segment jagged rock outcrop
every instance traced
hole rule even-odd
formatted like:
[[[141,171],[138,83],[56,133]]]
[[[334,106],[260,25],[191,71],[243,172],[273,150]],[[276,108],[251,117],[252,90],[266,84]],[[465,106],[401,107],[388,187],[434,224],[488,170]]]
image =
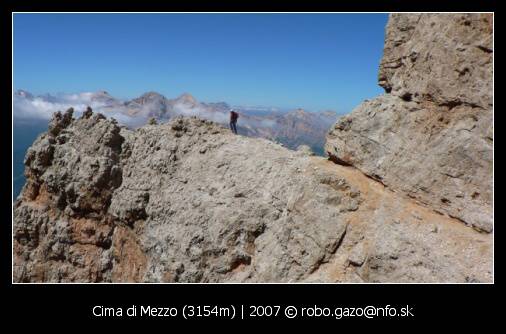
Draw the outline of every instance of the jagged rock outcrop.
[[[388,187],[411,197],[441,213],[454,217],[471,226],[482,231],[491,232],[493,227],[492,199],[493,185],[492,175],[493,161],[493,130],[492,15],[488,14],[392,14],[387,25],[384,53],[379,72],[379,83],[387,93],[370,101],[366,101],[345,117],[341,118],[329,132],[325,149],[334,161],[359,168],[364,173],[380,181]]]
[[[19,282],[442,282],[492,282],[493,238],[492,231],[492,144],[490,15],[476,14],[394,14],[389,22],[379,81],[388,93],[359,106],[353,113],[339,120],[328,136],[326,148],[331,160],[311,155],[306,148],[294,152],[267,140],[236,135],[216,123],[196,118],[176,118],[165,124],[148,124],[133,131],[113,121],[88,109],[80,119],[73,119],[73,110],[55,114],[47,131],[36,140],[25,157],[27,183],[14,205],[14,281]]]
[[[72,119],[73,110],[69,109],[65,114],[56,113],[50,123],[48,132],[40,136],[27,153],[25,160],[27,181],[23,189],[22,198],[16,205],[14,223],[14,250],[17,255],[15,259],[14,274],[19,280],[50,281],[101,281],[110,279],[110,259],[111,235],[114,230],[113,220],[107,213],[112,194],[122,181],[122,173],[119,164],[122,144],[124,140],[116,123],[99,114],[90,115],[91,109],[77,122]]]
[[[56,114],[48,132],[38,138],[28,153],[25,162],[28,181],[14,207],[14,280],[18,282],[48,281],[57,282],[284,282],[306,281],[345,282],[441,282],[492,281],[491,236],[479,233],[451,219],[397,195],[355,169],[337,165],[324,158],[286,149],[270,141],[233,135],[229,130],[209,121],[193,118],[179,118],[162,125],[147,125],[134,131],[121,126],[97,113],[75,120],[70,109],[66,114]]]

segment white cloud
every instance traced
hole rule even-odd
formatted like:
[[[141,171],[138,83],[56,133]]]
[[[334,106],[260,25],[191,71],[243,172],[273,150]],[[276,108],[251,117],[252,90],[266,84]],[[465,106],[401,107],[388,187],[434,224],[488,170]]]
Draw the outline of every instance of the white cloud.
[[[223,124],[229,124],[229,111],[210,107],[199,103],[195,104],[179,101],[166,111],[163,105],[168,102],[162,98],[156,99],[149,103],[141,105],[132,101],[128,103],[111,97],[104,92],[88,92],[68,94],[45,95],[34,97],[27,92],[19,91],[14,96],[14,120],[49,120],[54,112],[66,110],[70,107],[74,108],[76,118],[90,105],[94,112],[99,112],[108,117],[113,117],[121,124],[134,128],[144,125],[150,117],[154,117],[160,122],[164,122],[172,117],[180,115],[185,116],[195,116]],[[241,112],[239,108],[239,125],[254,128],[274,128],[282,126],[276,118],[249,115]]]
[[[75,94],[63,96],[49,96],[35,97],[31,99],[16,95],[14,97],[14,118],[27,118],[50,119],[53,113],[57,111],[63,111],[71,107],[72,107],[76,110],[85,110],[88,105],[93,108],[97,108],[98,109],[103,106],[103,103],[98,103],[91,100],[91,96],[87,96],[88,93],[84,93],[80,94]]]
[[[14,95],[14,119],[18,121],[24,121],[32,119],[39,120],[50,120],[54,112],[60,111],[64,111],[72,107],[75,112],[75,117],[79,117],[82,113],[89,106],[96,112],[102,113],[108,117],[113,117],[121,124],[133,127],[137,127],[146,123],[147,116],[142,113],[137,117],[132,117],[126,114],[126,109],[121,103],[121,101],[116,101],[117,104],[113,106],[107,105],[106,101],[96,100],[96,93],[86,92],[75,94],[66,94],[48,95],[33,97],[27,97],[18,95]]]
[[[212,111],[206,108],[198,106],[189,106],[183,103],[179,103],[174,105],[174,112],[176,115],[189,116],[197,116],[201,118],[207,119],[219,123],[227,123],[229,119],[228,113],[217,111]]]

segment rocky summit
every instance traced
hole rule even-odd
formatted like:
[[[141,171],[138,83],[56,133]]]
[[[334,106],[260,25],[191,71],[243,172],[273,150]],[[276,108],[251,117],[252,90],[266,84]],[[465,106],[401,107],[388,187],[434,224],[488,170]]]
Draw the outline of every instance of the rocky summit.
[[[491,101],[481,91],[491,95],[488,81],[491,47],[486,41],[491,17],[478,14],[460,15],[396,14],[390,16],[379,82],[387,90],[386,94],[365,103],[337,122],[328,135],[326,146],[330,159],[313,155],[307,146],[294,151],[268,140],[235,135],[223,125],[195,117],[177,117],[164,124],[152,122],[136,129],[129,129],[90,109],[76,120],[72,109],[54,114],[47,132],[39,136],[27,153],[24,163],[27,181],[14,206],[14,282],[493,282],[493,240],[491,215],[492,155]],[[474,80],[450,82],[449,65],[466,66],[465,75]],[[413,62],[410,50],[418,52]]]

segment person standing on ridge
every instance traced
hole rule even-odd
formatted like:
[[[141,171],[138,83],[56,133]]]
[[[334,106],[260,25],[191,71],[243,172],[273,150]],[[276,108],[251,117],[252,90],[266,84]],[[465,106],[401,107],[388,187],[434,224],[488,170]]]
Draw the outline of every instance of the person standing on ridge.
[[[239,116],[239,114],[233,110],[231,108],[230,113],[230,127],[232,131],[236,134],[237,134],[237,120]]]

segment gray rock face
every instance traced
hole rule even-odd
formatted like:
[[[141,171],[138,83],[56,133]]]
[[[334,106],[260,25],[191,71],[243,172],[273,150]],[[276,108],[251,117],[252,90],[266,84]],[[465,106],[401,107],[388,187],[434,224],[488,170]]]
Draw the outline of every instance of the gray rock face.
[[[134,131],[123,128],[97,113],[74,121],[70,113],[55,117],[50,128],[58,127],[57,135],[50,131],[37,139],[26,158],[27,184],[14,206],[14,280],[21,282],[39,281],[118,282],[222,282],[370,281],[374,282],[407,281],[491,281],[491,238],[399,197],[355,169],[337,165],[325,159],[286,149],[270,141],[234,135],[228,130],[214,123],[196,118],[179,118],[162,125],[147,125]]]
[[[387,25],[384,52],[379,71],[379,83],[389,93],[419,102],[429,101],[442,106],[468,105],[488,109],[492,108],[492,57],[493,53],[492,38],[492,14],[391,14]]]
[[[398,14],[390,17],[379,81],[388,93],[363,104],[349,115],[339,120],[329,134],[326,147],[332,161],[311,155],[306,147],[294,152],[267,140],[236,135],[216,123],[196,118],[177,118],[165,124],[148,124],[135,130],[120,127],[115,121],[87,110],[80,119],[73,119],[72,110],[54,115],[47,132],[38,138],[27,153],[25,161],[27,182],[14,206],[14,281],[20,282],[492,282],[492,236],[492,228],[492,144],[491,79],[490,17],[486,15],[424,15]]]
[[[359,106],[350,114],[340,119],[329,132],[325,149],[335,162],[352,165],[391,188],[399,191],[440,212],[456,218],[482,231],[491,232],[493,227],[492,208],[493,130],[492,119],[492,16],[488,14],[392,14],[387,25],[384,53],[379,72],[379,83],[387,93]]]
[[[49,131],[39,137],[27,153],[25,160],[27,181],[19,200],[15,203],[14,248],[17,255],[14,267],[14,275],[20,281],[101,281],[110,279],[109,271],[111,264],[110,245],[113,226],[107,212],[113,191],[122,183],[121,169],[118,164],[120,160],[121,145],[124,139],[120,135],[120,128],[112,121],[99,114],[91,116],[89,113],[77,122],[72,117],[73,110],[69,109],[65,114],[56,113],[49,126]]]

